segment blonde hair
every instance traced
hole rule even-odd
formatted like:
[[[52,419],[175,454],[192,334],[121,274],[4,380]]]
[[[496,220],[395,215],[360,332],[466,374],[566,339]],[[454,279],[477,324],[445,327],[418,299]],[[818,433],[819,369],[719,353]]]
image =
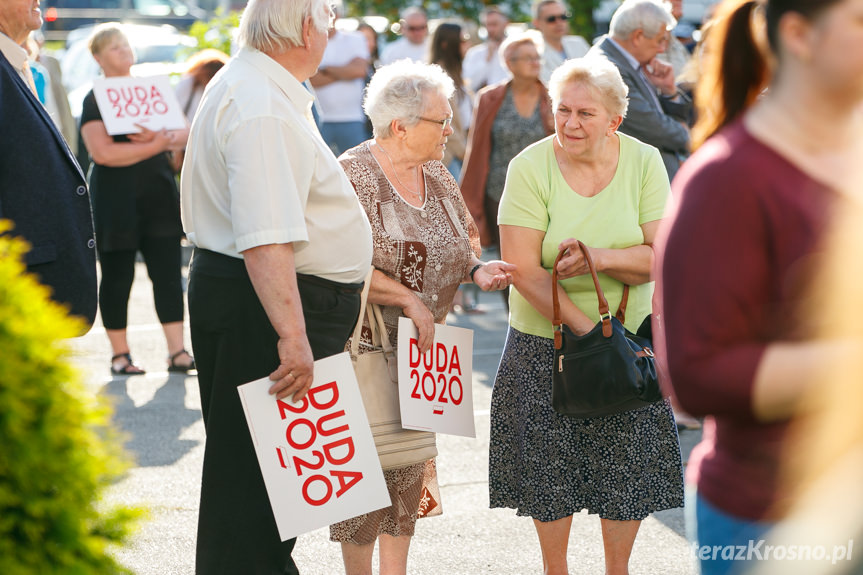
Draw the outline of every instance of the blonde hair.
[[[549,94],[552,100],[552,108],[556,110],[561,98],[563,89],[570,83],[581,83],[587,86],[597,94],[610,115],[625,117],[628,106],[628,87],[624,82],[617,67],[604,57],[588,57],[572,59],[567,61],[553,72],[549,81]]]
[[[535,30],[530,30],[521,33],[506,37],[498,49],[498,53],[501,63],[505,69],[509,69],[508,63],[515,51],[525,44],[531,44],[535,46],[537,51],[541,53],[544,47],[541,35]]]
[[[116,38],[121,37],[129,41],[120,23],[101,23],[95,27],[88,41],[88,46],[90,53],[94,56],[98,56],[110,42]]]

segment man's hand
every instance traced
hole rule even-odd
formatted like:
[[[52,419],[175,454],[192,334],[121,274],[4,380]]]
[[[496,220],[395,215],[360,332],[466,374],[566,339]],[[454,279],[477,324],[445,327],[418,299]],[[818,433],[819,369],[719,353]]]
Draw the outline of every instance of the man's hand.
[[[242,252],[251,282],[272,326],[280,336],[277,345],[280,366],[268,377],[274,382],[269,391],[281,400],[293,394],[293,401],[300,401],[312,386],[313,372],[313,355],[306,334],[302,304],[299,294],[294,263],[293,244],[264,244]]]
[[[673,70],[672,66],[655,58],[643,67],[645,75],[650,82],[666,96],[674,96],[677,92]]]
[[[268,378],[275,383],[269,389],[269,394],[275,394],[278,399],[283,399],[293,394],[292,401],[297,402],[303,399],[313,383],[313,369],[314,359],[307,338],[303,337],[280,338],[277,345],[281,365]]]

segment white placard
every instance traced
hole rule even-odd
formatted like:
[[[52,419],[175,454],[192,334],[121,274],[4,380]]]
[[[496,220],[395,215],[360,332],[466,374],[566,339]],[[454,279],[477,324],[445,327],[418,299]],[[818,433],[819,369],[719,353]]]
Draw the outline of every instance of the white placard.
[[[306,397],[298,403],[278,400],[267,392],[273,383],[266,377],[238,388],[275,518],[282,541],[322,527],[391,505],[389,496],[365,412],[349,354],[345,352],[315,362],[313,385]]]
[[[171,129],[183,129],[186,125],[185,117],[167,75],[144,77],[121,77],[99,78],[93,81],[93,92],[108,134],[115,135],[137,133],[141,131],[135,124],[141,125],[151,130]]]
[[[424,354],[420,354],[417,342],[418,332],[410,318],[400,317],[398,329],[398,378],[400,410],[403,428],[424,430],[475,438],[475,430],[472,397],[472,366],[473,330],[436,324],[434,342],[431,349]]]

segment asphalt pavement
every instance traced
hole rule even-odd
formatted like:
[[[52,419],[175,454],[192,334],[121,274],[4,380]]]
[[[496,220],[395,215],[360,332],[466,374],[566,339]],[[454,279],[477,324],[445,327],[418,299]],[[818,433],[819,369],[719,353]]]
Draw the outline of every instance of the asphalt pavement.
[[[167,372],[167,350],[153,306],[151,286],[142,263],[138,263],[129,310],[129,337],[131,352],[137,364],[147,370],[146,376],[112,377],[109,370],[110,348],[99,318],[90,333],[73,341],[75,359],[90,390],[108,397],[115,406],[115,423],[126,434],[126,446],[135,464],[108,495],[108,503],[116,502],[148,508],[149,516],[140,525],[129,545],[115,551],[120,561],[138,575],[188,575],[194,573],[195,537],[205,434],[200,411],[200,398],[196,376]],[[541,554],[531,519],[516,516],[514,509],[488,509],[488,472],[489,412],[492,383],[506,334],[506,314],[500,294],[480,294],[481,314],[451,314],[448,323],[474,330],[473,397],[477,438],[438,435],[438,469],[444,515],[419,521],[408,558],[410,575],[538,574],[542,572]],[[682,508],[656,513],[644,521],[636,540],[630,564],[631,575],[688,575],[696,573],[685,536]],[[568,551],[570,574],[603,574],[604,570],[599,519],[584,512],[574,517]],[[338,575],[343,573],[339,544],[329,542],[326,528],[300,536],[293,555],[303,575]],[[685,462],[693,445],[700,439],[700,431],[683,431],[680,437]]]

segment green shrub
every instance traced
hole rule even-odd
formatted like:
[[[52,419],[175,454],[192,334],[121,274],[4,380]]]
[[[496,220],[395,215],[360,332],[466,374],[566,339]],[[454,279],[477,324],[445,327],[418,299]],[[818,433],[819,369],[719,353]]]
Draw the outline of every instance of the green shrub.
[[[222,51],[227,55],[231,54],[233,35],[239,26],[240,12],[232,11],[225,14],[223,9],[219,8],[215,11],[215,16],[208,21],[198,21],[193,23],[188,32],[197,42],[196,48],[189,50],[188,57],[198,51],[210,48]]]
[[[100,499],[105,489],[120,477],[127,465],[116,434],[110,426],[110,411],[101,400],[86,390],[68,361],[69,351],[64,339],[81,332],[80,325],[49,299],[47,289],[26,273],[21,257],[28,247],[24,241],[1,234],[10,227],[0,220],[0,575],[58,574],[82,575],[128,573],[109,553],[111,545],[125,541],[139,510],[123,507],[105,509]]]

